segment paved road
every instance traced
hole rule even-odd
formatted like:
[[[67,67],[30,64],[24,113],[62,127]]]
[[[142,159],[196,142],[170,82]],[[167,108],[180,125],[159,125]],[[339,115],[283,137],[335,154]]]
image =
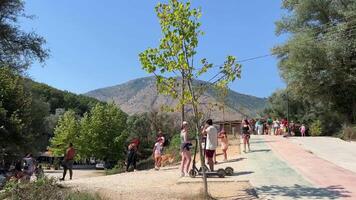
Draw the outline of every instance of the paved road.
[[[277,155],[284,160],[294,169],[300,173],[314,185],[320,188],[321,193],[328,194],[329,199],[334,199],[338,198],[347,199],[356,199],[356,173],[346,169],[341,166],[319,157],[311,152],[292,142],[290,140],[279,137],[271,137],[269,145]],[[338,162],[338,159],[333,158],[331,153],[327,158]],[[322,154],[325,148],[321,148],[317,150]],[[329,149],[338,148],[334,145],[330,145]],[[326,144],[334,144],[333,142],[326,142]],[[352,156],[352,155],[347,152],[343,153]],[[330,138],[331,141],[334,139]]]
[[[293,137],[288,140],[299,145],[303,148],[311,152],[315,155],[321,158],[337,165],[343,168],[347,169],[356,173],[356,142],[346,142],[342,140],[337,138],[325,137]]]

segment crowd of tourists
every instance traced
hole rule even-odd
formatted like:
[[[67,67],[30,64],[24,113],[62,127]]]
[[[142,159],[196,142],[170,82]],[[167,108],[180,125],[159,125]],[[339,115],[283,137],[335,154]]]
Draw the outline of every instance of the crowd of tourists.
[[[270,117],[266,119],[249,119],[251,120],[245,119],[241,121],[241,136],[243,143],[243,152],[246,153],[251,151],[250,146],[250,140],[251,134],[266,135],[273,135],[294,136],[298,132],[303,137],[307,134],[308,128],[303,124],[298,124],[293,122],[293,121],[289,123],[287,119],[283,119],[280,121],[277,119],[274,120]],[[217,164],[216,159],[216,150],[219,144],[223,153],[224,159],[223,161],[227,161],[227,151],[229,146],[228,139],[226,132],[222,126],[219,132],[213,124],[213,121],[210,119],[206,121],[205,125],[201,127],[201,133],[203,144],[201,145],[203,149],[206,160],[210,170],[214,172],[214,164]],[[180,136],[181,140],[181,146],[180,150],[181,154],[181,176],[189,176],[189,172],[191,160],[191,152],[192,143],[189,137],[189,126],[188,122],[184,121],[182,125]],[[157,146],[160,147],[159,143],[156,143],[155,150]]]

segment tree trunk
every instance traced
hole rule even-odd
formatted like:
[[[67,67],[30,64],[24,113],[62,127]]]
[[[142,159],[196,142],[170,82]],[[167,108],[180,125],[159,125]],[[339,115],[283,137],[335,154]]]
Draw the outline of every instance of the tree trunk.
[[[200,119],[198,110],[198,106],[195,97],[196,99],[195,94],[192,85],[192,80],[190,79],[186,81],[188,82],[187,83],[189,91],[192,96],[192,103],[194,114],[195,124],[196,134],[196,138],[198,142],[199,150],[200,154],[200,158],[202,169],[203,177],[202,175],[204,186],[204,199],[208,199],[209,198],[208,189],[207,178],[204,168],[203,170],[203,166],[205,166],[205,160],[204,155],[202,151],[203,150],[202,147],[199,134],[200,134]]]

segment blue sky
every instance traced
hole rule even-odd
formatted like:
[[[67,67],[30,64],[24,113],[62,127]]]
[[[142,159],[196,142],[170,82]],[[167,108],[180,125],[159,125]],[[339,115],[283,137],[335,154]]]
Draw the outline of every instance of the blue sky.
[[[51,51],[51,56],[47,61],[45,66],[34,64],[29,71],[29,75],[36,81],[43,82],[57,88],[77,93],[83,93],[98,88],[120,84],[135,78],[143,77],[150,75],[142,70],[137,55],[149,47],[157,47],[160,37],[160,28],[153,8],[159,1],[143,0],[65,0],[59,1],[27,0],[25,5],[26,13],[37,16],[32,20],[25,20],[21,22],[25,29],[35,31],[47,39],[47,46]],[[274,35],[274,22],[282,16],[281,0],[228,0],[212,1],[195,0],[192,7],[201,7],[203,15],[201,19],[202,29],[205,33],[200,40],[197,59],[205,57],[211,62],[217,65],[222,63],[227,55],[234,55],[239,60],[269,54],[271,48],[284,40]],[[285,85],[281,79],[277,67],[277,59],[273,57],[267,57],[243,63],[242,79],[236,81],[229,86],[232,90],[260,97],[268,97],[275,90]],[[213,71],[202,78],[207,79],[217,73]]]

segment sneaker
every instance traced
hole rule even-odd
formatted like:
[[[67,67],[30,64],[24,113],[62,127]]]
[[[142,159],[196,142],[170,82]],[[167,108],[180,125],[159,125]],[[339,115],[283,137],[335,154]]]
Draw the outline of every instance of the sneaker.
[[[64,181],[65,179],[64,178],[60,178],[59,181]]]

